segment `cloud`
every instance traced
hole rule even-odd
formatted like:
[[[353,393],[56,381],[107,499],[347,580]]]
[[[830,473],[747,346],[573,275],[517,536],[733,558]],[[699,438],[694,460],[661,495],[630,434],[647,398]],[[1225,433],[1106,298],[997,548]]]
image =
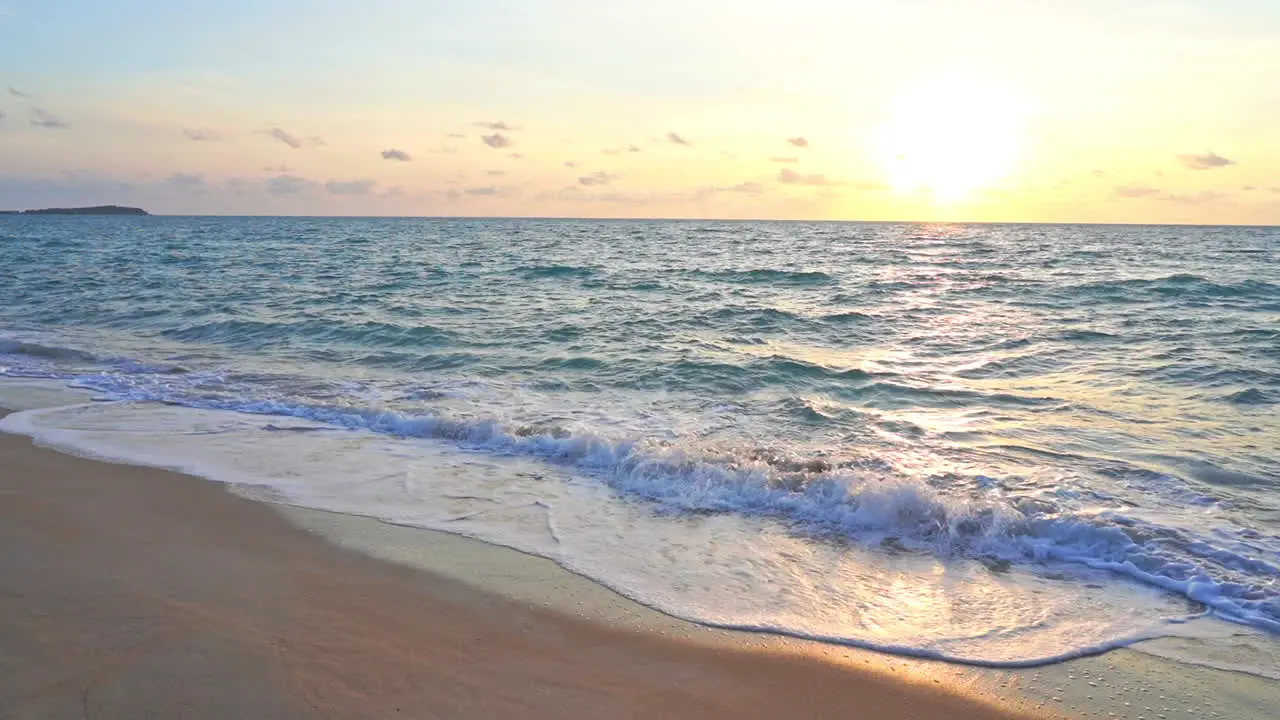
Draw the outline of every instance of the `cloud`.
[[[381,157],[385,160],[391,160],[403,162],[407,162],[412,160],[412,157],[406,152],[402,150],[392,148],[381,151]]]
[[[1161,196],[1160,200],[1177,204],[1190,205],[1195,205],[1215,202],[1215,201],[1226,198],[1229,196],[1213,191],[1202,191],[1194,194],[1174,194],[1172,193]]]
[[[601,171],[597,171],[585,176],[579,177],[577,181],[579,185],[586,186],[602,186],[610,184],[618,176]]]
[[[1143,185],[1128,185],[1114,188],[1114,193],[1117,197],[1126,198],[1144,198],[1159,195],[1161,191],[1157,188]]]
[[[482,187],[467,188],[463,191],[466,195],[486,197],[491,196],[496,196],[502,194],[502,189],[495,186],[486,186]]]
[[[0,120],[3,120],[6,115],[5,114],[3,110],[0,110]]]
[[[271,178],[266,181],[266,191],[272,195],[295,195],[311,189],[316,183],[305,178],[287,174]]]
[[[510,138],[500,133],[496,132],[491,135],[482,135],[481,138],[484,144],[493,149],[500,149],[509,147],[513,144]]]
[[[1235,161],[1230,160],[1215,153],[1211,152],[1204,154],[1181,154],[1176,157],[1182,165],[1188,168],[1195,170],[1209,170],[1228,166],[1236,164]]]
[[[278,166],[265,166],[263,169],[264,172],[272,173],[287,174],[293,172],[293,169],[285,165],[280,165]]]
[[[475,126],[495,131],[513,131],[515,128],[502,121],[479,121],[474,123]]]
[[[770,162],[787,164],[792,163],[798,163],[798,157],[792,156],[787,157],[783,156],[774,156],[769,158]]]
[[[290,133],[278,127],[272,127],[260,132],[294,149],[300,149],[304,144],[312,147],[316,147],[325,145],[325,141],[321,138],[316,136],[311,136],[304,139]]]
[[[635,144],[631,144],[624,147],[606,149],[601,151],[602,154],[611,155],[617,155],[625,153],[638,153],[642,152],[642,148]]]
[[[220,133],[214,130],[205,128],[183,128],[182,133],[189,140],[199,142],[221,141],[223,139]]]
[[[511,153],[507,156],[513,159],[519,160],[524,158],[524,155],[520,153]]]
[[[491,177],[500,177],[506,175],[506,171],[500,170],[490,170],[485,173]]]
[[[671,143],[683,146],[688,146],[692,144],[689,140],[680,135],[675,132],[667,132],[666,139]]]
[[[821,174],[805,174],[799,173],[789,168],[783,168],[777,175],[778,182],[785,184],[801,185],[806,186],[834,186],[842,183],[830,180]]]
[[[747,181],[732,186],[707,188],[712,192],[722,192],[746,194],[759,194],[764,192],[765,188],[760,184],[755,182]]]
[[[178,190],[190,191],[197,190],[202,190],[205,186],[205,182],[202,176],[194,174],[184,173],[176,173],[167,178],[164,182],[165,186]]]
[[[12,86],[8,86],[8,94],[15,97],[26,99],[30,98],[32,96],[30,94],[24,91],[18,89]]]
[[[579,163],[575,161],[566,161],[562,164],[566,167],[571,168],[575,168],[579,166]]]
[[[794,147],[803,148],[809,147],[809,141],[803,137],[792,137],[787,139],[787,142]]]
[[[468,136],[464,134],[460,133],[449,133],[448,136],[449,138],[458,139],[462,139]]]
[[[339,181],[331,180],[325,183],[325,188],[330,194],[339,195],[367,195],[376,184],[376,180],[368,179],[359,179],[361,180],[343,181]]]
[[[29,121],[32,126],[48,129],[57,129],[61,130],[70,129],[70,124],[48,112],[40,108],[31,108]]]

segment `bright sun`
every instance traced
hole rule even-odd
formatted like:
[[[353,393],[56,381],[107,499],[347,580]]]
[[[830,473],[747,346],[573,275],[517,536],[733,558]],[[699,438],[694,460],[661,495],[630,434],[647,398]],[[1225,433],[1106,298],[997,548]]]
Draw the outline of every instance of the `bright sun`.
[[[1021,144],[1020,134],[1026,115],[1026,105],[1017,93],[981,79],[957,73],[946,73],[914,87],[900,98],[880,139],[880,147],[892,186],[900,192],[927,192],[937,201],[957,201],[1001,179],[1014,168]]]

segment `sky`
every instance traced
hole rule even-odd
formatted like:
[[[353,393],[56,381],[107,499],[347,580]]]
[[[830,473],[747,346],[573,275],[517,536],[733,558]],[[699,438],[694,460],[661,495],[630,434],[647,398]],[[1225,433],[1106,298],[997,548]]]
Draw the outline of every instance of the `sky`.
[[[661,217],[956,221],[1280,224],[1280,3],[1273,0],[682,0],[226,0],[211,4],[163,0],[0,0],[0,209],[115,203],[166,214]]]

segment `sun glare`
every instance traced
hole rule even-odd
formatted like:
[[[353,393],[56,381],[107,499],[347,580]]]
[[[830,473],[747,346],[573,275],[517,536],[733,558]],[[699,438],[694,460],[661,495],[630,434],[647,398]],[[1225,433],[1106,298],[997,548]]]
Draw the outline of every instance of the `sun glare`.
[[[1016,92],[979,78],[947,72],[906,91],[894,106],[890,119],[880,139],[880,148],[892,187],[901,192],[927,192],[937,201],[947,202],[961,200],[1005,177],[1015,167],[1020,147],[1021,127],[1026,116],[1026,104]]]

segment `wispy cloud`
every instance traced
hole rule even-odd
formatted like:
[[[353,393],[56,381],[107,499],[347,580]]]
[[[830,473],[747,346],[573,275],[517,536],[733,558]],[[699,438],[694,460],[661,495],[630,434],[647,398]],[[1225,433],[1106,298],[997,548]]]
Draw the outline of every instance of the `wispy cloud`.
[[[575,168],[579,166],[579,163],[575,161],[566,161],[562,164],[566,167],[571,168]]]
[[[287,174],[293,172],[293,168],[283,165],[277,166],[265,166],[263,169],[264,172],[272,173]]]
[[[1181,154],[1176,157],[1182,165],[1191,169],[1198,170],[1209,170],[1228,166],[1236,164],[1235,161],[1231,160],[1212,152],[1202,154]]]
[[[359,179],[361,180],[343,181],[331,180],[325,183],[325,188],[330,194],[339,195],[367,195],[373,188],[376,184],[376,180],[368,179]]]
[[[402,150],[392,148],[381,151],[381,157],[385,160],[390,160],[404,162],[408,162],[412,160],[411,155]]]
[[[788,164],[798,162],[798,157],[792,156],[774,156],[769,158],[770,162]]]
[[[479,121],[474,123],[475,126],[495,131],[512,131],[516,129],[503,121]]]
[[[755,182],[747,181],[732,186],[722,187],[713,187],[708,189],[712,192],[721,192],[747,194],[762,194],[765,190],[764,186]]]
[[[578,184],[584,186],[602,186],[610,184],[618,176],[602,171],[597,171],[578,178]]]
[[[54,115],[40,108],[31,108],[30,111],[29,121],[31,126],[49,129],[56,129],[63,130],[70,129],[70,124]]]
[[[206,128],[183,128],[182,133],[189,140],[197,142],[206,142],[221,141],[223,138],[221,134],[215,130]]]
[[[325,142],[322,138],[315,136],[311,136],[303,138],[288,132],[279,127],[271,127],[261,131],[265,135],[294,149],[299,149],[305,145],[313,147],[324,146]]]
[[[482,135],[481,139],[484,144],[493,149],[500,149],[512,146],[513,142],[509,137],[498,132],[488,135]]]
[[[464,134],[460,133],[449,133],[447,137],[454,139],[462,139],[468,136]]]
[[[617,155],[625,153],[638,153],[642,152],[642,148],[635,144],[631,144],[626,146],[601,150],[602,154],[609,155]]]
[[[809,141],[803,137],[792,137],[787,139],[787,142],[794,147],[803,148],[809,147]]]
[[[485,174],[491,177],[501,177],[507,175],[506,171],[500,170],[488,170]]]
[[[166,178],[163,184],[168,187],[176,190],[189,191],[202,190],[205,186],[205,181],[203,177],[197,174],[181,173],[176,173]]]
[[[318,184],[313,181],[294,175],[282,175],[266,180],[266,191],[272,195],[295,195],[309,190]]]
[[[1212,191],[1201,191],[1197,193],[1185,194],[1170,193],[1160,196],[1160,200],[1167,202],[1184,205],[1196,205],[1210,203],[1227,198],[1228,196],[1224,194]]]
[[[518,160],[526,157],[520,153],[510,153],[508,156],[509,158]]]
[[[1129,185],[1114,188],[1114,195],[1123,198],[1145,198],[1155,196],[1161,193],[1160,189],[1154,187],[1143,185]]]
[[[0,120],[3,120],[6,116],[5,112],[2,110],[0,110]]]
[[[839,182],[831,180],[820,174],[803,174],[789,168],[783,168],[777,175],[778,182],[786,184],[809,186],[832,186],[839,185]]]
[[[671,143],[683,146],[688,146],[692,144],[688,139],[675,132],[667,132],[666,139]]]
[[[30,93],[23,91],[12,86],[8,86],[8,94],[12,96],[20,98],[27,99],[31,97]]]
[[[484,186],[464,189],[463,193],[467,195],[484,197],[491,196],[496,196],[503,193],[502,189],[496,186]]]

